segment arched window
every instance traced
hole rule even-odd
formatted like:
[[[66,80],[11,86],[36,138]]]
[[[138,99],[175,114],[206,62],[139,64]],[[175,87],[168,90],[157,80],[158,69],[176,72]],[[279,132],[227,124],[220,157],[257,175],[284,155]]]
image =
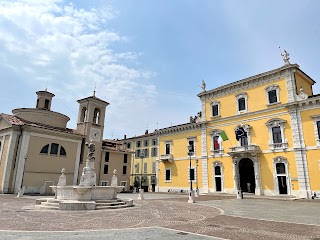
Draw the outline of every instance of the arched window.
[[[66,156],[66,152],[64,148],[64,146],[63,148],[60,144],[60,156]]]
[[[99,108],[95,108],[94,112],[93,121],[95,124],[99,124],[100,113],[100,109]]]
[[[81,113],[81,117],[80,121],[82,122],[86,122],[87,116],[87,108],[85,107],[83,107]]]
[[[51,144],[50,153],[52,155],[57,155],[58,153],[59,144],[53,143]]]
[[[47,154],[47,156],[50,151],[50,155],[56,155],[57,155],[57,157],[59,152],[59,156],[64,156],[64,157],[66,156],[66,152],[65,148],[60,145],[56,143],[50,143],[52,144],[48,144],[43,147],[42,148],[40,152],[42,154]]]
[[[40,153],[48,154],[49,146],[49,144],[45,145],[41,150]]]
[[[47,99],[45,99],[45,103],[44,107],[45,109],[49,109],[49,102],[51,102]]]

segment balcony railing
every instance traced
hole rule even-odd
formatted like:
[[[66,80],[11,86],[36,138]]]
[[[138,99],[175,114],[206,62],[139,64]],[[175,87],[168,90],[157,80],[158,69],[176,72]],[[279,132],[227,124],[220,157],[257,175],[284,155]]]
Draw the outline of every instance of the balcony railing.
[[[284,143],[279,143],[269,144],[270,148],[272,151],[279,150],[286,150],[288,147],[288,143],[286,142],[282,142]]]
[[[228,154],[232,156],[235,156],[239,154],[249,154],[247,155],[253,154],[257,154],[261,152],[259,146],[255,145],[245,145],[247,146],[243,146],[231,147]]]
[[[163,161],[168,161],[172,163],[173,159],[173,155],[171,154],[163,154],[161,155],[160,156],[160,160]]]

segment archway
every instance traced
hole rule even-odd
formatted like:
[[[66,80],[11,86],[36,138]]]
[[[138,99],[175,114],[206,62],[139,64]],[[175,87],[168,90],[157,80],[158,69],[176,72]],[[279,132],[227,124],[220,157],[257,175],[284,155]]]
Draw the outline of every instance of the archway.
[[[252,160],[251,160],[248,158],[244,158],[240,160],[239,165],[240,186],[240,187],[243,192],[254,193],[255,193],[255,179],[254,166]]]

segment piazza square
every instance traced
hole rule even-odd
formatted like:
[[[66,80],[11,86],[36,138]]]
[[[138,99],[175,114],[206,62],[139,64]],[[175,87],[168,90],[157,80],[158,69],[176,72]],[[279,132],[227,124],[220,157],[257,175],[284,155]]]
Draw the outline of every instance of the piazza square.
[[[2,0],[0,4],[0,69],[1,75],[0,104],[0,240],[55,239],[232,239],[320,239],[320,96],[319,71],[320,32],[316,20],[320,4],[315,0],[296,2],[271,0],[266,3],[249,0],[242,3],[235,1],[153,1],[141,0],[73,2],[64,0],[28,1],[22,0]]]

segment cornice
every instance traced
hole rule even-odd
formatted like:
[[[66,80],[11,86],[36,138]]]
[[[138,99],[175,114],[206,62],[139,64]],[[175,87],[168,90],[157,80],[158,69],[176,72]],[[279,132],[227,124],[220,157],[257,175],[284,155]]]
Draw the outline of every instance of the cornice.
[[[241,91],[261,85],[283,78],[287,75],[291,69],[299,69],[299,65],[295,64],[291,64],[282,67],[250,77],[228,84],[219,87],[208,91],[203,92],[197,95],[199,97],[202,99],[204,97],[207,99],[209,99],[240,92]]]
[[[199,130],[201,130],[202,122],[198,122],[200,123],[190,123],[181,125],[173,126],[171,127],[158,130],[158,134],[161,136],[177,134],[178,133],[189,132]]]
[[[301,110],[306,110],[311,109],[320,108],[320,96],[313,96],[315,97],[310,97],[304,100],[296,101],[285,104],[284,106],[289,108],[293,107],[297,107]]]
[[[231,121],[233,121],[232,124],[239,122],[239,120],[237,119],[242,119],[240,122],[242,121],[245,122],[250,121],[253,119],[257,119],[253,117],[256,115],[263,114],[263,116],[258,116],[258,119],[261,119],[269,116],[273,116],[285,114],[288,114],[288,112],[283,112],[283,110],[286,110],[286,107],[283,105],[280,106],[268,109],[265,109],[257,111],[247,113],[243,114],[235,115],[228,117],[216,119],[213,119],[206,122],[209,124],[218,124],[225,123]],[[269,115],[265,115],[265,114],[270,112],[274,112],[275,111],[282,111],[280,112],[273,113]]]

